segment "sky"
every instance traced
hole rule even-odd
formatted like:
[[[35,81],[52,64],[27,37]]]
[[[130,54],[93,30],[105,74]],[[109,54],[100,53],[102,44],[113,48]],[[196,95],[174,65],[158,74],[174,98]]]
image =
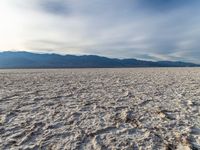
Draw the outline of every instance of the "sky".
[[[134,58],[146,60],[153,60],[158,61],[162,60],[181,61],[200,63],[200,0],[0,0],[0,51],[21,51],[43,52],[65,54],[74,54],[79,55],[88,54],[104,56],[115,58]]]

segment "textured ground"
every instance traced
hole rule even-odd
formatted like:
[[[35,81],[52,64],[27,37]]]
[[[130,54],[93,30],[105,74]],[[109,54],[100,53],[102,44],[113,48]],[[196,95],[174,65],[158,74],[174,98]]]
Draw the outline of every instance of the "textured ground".
[[[124,149],[146,150],[179,149],[200,149],[200,68],[168,68],[158,69],[102,69],[58,70],[0,70],[0,149],[11,149],[15,150],[20,149],[77,149],[89,150],[98,149],[107,150]]]

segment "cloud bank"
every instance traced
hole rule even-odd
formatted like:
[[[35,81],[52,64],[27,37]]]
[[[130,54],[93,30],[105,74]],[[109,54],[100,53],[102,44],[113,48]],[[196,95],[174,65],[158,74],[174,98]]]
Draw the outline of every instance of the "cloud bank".
[[[136,58],[148,60],[176,60],[200,63],[200,46],[199,42],[200,36],[200,0],[194,0],[120,0],[35,0],[1,0],[0,5],[0,16],[1,20],[0,29],[0,50],[25,50],[47,52],[53,52],[67,54],[90,54],[101,55],[110,57],[125,58]]]

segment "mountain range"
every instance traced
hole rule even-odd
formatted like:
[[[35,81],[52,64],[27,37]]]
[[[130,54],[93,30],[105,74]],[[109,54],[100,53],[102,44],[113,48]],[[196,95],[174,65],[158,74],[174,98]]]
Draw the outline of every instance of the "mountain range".
[[[18,68],[115,68],[142,67],[200,67],[200,64],[189,63],[185,62],[175,61],[158,61],[156,62],[152,61],[148,61],[133,59],[122,59],[110,58],[93,55],[84,55],[80,56],[72,55],[47,54],[42,54],[26,52],[19,51],[17,52],[8,51],[4,52],[0,52],[0,67],[1,69]]]

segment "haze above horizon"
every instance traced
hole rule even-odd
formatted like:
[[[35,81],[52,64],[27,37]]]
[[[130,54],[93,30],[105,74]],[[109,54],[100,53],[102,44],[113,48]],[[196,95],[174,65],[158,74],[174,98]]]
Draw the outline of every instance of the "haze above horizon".
[[[0,5],[0,15],[1,19],[0,28],[0,51],[21,50],[25,51],[51,53],[66,54],[74,54],[79,55],[86,54],[99,55],[114,58],[134,58],[138,59],[158,61],[162,60],[191,62],[200,64],[200,46],[199,42],[200,36],[200,0],[129,0],[125,1],[121,0],[38,0],[28,0],[24,1],[18,0],[1,0]]]

